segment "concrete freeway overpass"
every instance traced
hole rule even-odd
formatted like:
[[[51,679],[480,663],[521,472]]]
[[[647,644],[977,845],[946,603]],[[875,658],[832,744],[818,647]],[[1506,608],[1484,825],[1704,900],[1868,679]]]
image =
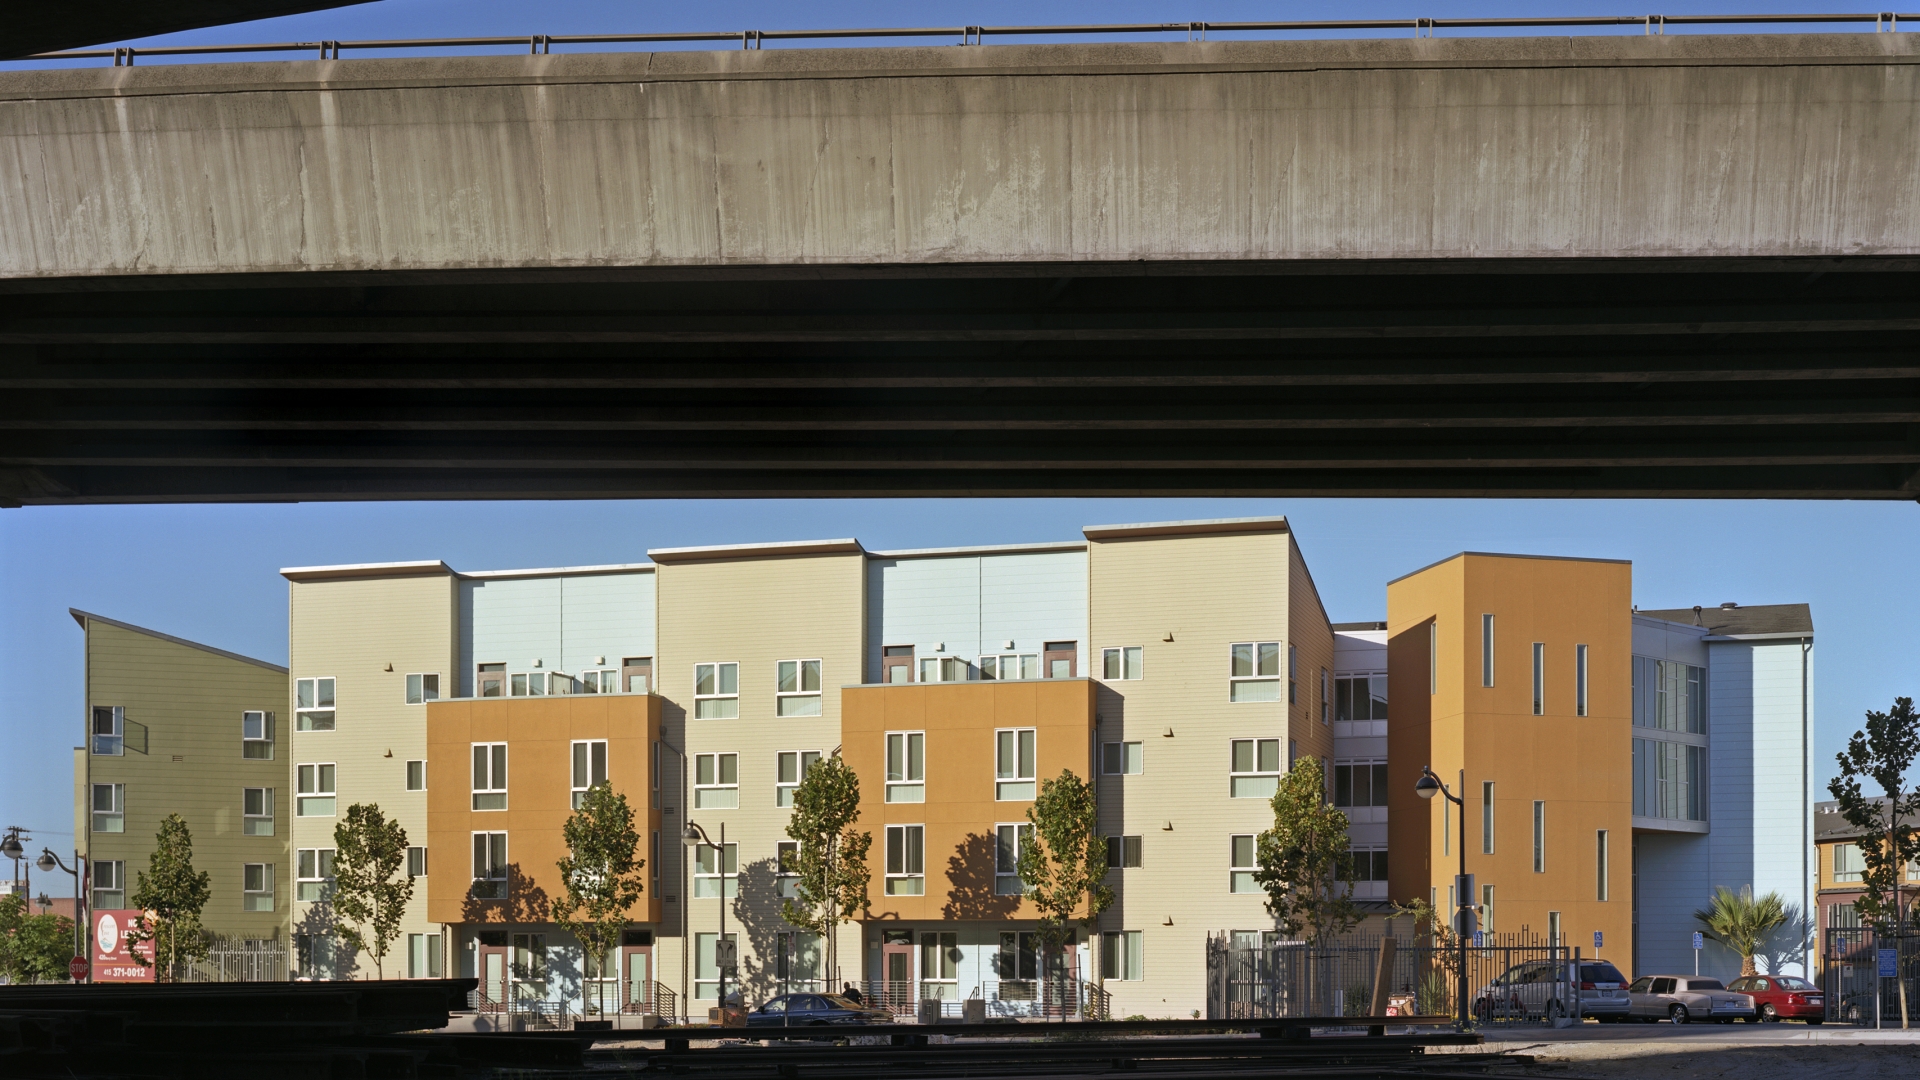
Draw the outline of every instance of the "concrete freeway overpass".
[[[1920,471],[1920,39],[1901,33],[1118,44],[447,57],[0,72],[0,493],[8,503],[239,499],[1014,494],[1302,494],[1917,497]]]

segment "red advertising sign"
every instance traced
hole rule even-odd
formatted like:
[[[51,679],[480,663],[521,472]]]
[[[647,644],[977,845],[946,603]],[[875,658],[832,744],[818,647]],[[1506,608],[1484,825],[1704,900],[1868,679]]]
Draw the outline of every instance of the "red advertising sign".
[[[146,982],[155,980],[155,968],[137,963],[126,939],[127,931],[144,913],[137,910],[96,910],[93,914],[92,965],[95,982]],[[150,944],[141,954],[150,956]],[[84,958],[76,958],[76,964],[85,964]]]
[[[90,966],[88,960],[83,956],[75,956],[70,959],[69,970],[70,978],[77,983],[85,979]]]

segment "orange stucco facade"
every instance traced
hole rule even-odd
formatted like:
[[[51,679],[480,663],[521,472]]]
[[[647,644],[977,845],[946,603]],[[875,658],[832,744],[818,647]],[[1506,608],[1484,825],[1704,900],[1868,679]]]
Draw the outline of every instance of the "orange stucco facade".
[[[556,863],[567,853],[562,830],[572,811],[572,742],[579,739],[607,741],[607,781],[633,808],[644,854],[650,858],[652,835],[660,829],[660,809],[653,804],[650,750],[659,733],[661,699],[653,694],[439,700],[427,705],[427,753],[436,768],[428,785],[428,842],[438,861],[429,879],[428,917],[439,924],[547,922],[549,902],[560,893]],[[474,900],[468,895],[473,832],[508,833],[509,894],[506,900]],[[507,809],[477,811],[472,808],[471,744],[503,742],[509,745]],[[636,924],[660,920],[661,900],[649,871],[643,898],[628,914]],[[667,838],[677,853],[677,838]]]
[[[860,824],[874,835],[870,919],[877,921],[1010,920],[1038,918],[1031,905],[1019,897],[995,895],[995,825],[1024,822],[1032,801],[995,801],[995,731],[1035,728],[1036,785],[1067,770],[1090,781],[1095,720],[1095,685],[1091,679],[1079,678],[1002,682],[967,682],[848,687],[842,692],[842,757],[859,775],[862,796]],[[888,896],[885,890],[885,825],[925,825],[925,893],[917,896]],[[890,732],[926,733],[924,803],[886,803],[885,735]]]
[[[1547,935],[1556,911],[1563,942],[1593,956],[1594,932],[1604,935],[1600,955],[1625,967],[1630,954],[1632,921],[1631,566],[1624,562],[1465,553],[1402,578],[1388,586],[1388,664],[1393,721],[1389,732],[1391,896],[1434,900],[1445,912],[1459,857],[1461,807],[1443,811],[1443,799],[1421,800],[1413,789],[1424,763],[1464,802],[1466,871],[1494,890],[1491,928],[1494,933]],[[1484,685],[1482,618],[1493,615],[1492,686]],[[1534,711],[1534,643],[1543,646],[1541,712]],[[1577,702],[1577,655],[1586,646],[1586,704],[1583,716]],[[1492,832],[1487,837],[1486,784],[1492,784]],[[1536,802],[1539,806],[1539,858],[1536,854]]]

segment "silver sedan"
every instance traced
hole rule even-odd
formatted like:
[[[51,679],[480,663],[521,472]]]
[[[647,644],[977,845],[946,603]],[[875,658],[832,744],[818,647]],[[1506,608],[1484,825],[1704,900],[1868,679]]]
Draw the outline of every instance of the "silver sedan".
[[[1641,1022],[1656,1022],[1665,1019],[1677,1024],[1699,1021],[1729,1023],[1739,1020],[1754,1022],[1757,1016],[1752,998],[1746,995],[1728,991],[1719,979],[1695,976],[1642,976],[1629,987],[1630,1015]]]

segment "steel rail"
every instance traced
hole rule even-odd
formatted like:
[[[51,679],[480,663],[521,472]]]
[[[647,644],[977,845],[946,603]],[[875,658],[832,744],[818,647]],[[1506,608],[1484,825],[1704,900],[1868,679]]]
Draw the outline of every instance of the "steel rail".
[[[1207,41],[1209,34],[1411,30],[1417,38],[1450,29],[1555,29],[1639,27],[1648,35],[1662,34],[1667,27],[1845,24],[1873,24],[1876,32],[1898,32],[1901,20],[1920,21],[1920,12],[1879,12],[1864,13],[1522,17],[1075,24],[1020,26],[970,26],[801,30],[754,30],[625,34],[539,35],[401,39],[338,40],[242,44],[129,46],[37,53],[13,61],[112,59],[115,66],[132,66],[136,56],[222,55],[316,51],[321,59],[339,59],[342,51],[403,50],[527,46],[530,53],[548,54],[554,45],[682,44],[738,41],[743,49],[758,50],[765,41],[819,41],[951,37],[966,45],[982,44],[986,38],[1077,35],[1110,36],[1186,33],[1188,41]]]

